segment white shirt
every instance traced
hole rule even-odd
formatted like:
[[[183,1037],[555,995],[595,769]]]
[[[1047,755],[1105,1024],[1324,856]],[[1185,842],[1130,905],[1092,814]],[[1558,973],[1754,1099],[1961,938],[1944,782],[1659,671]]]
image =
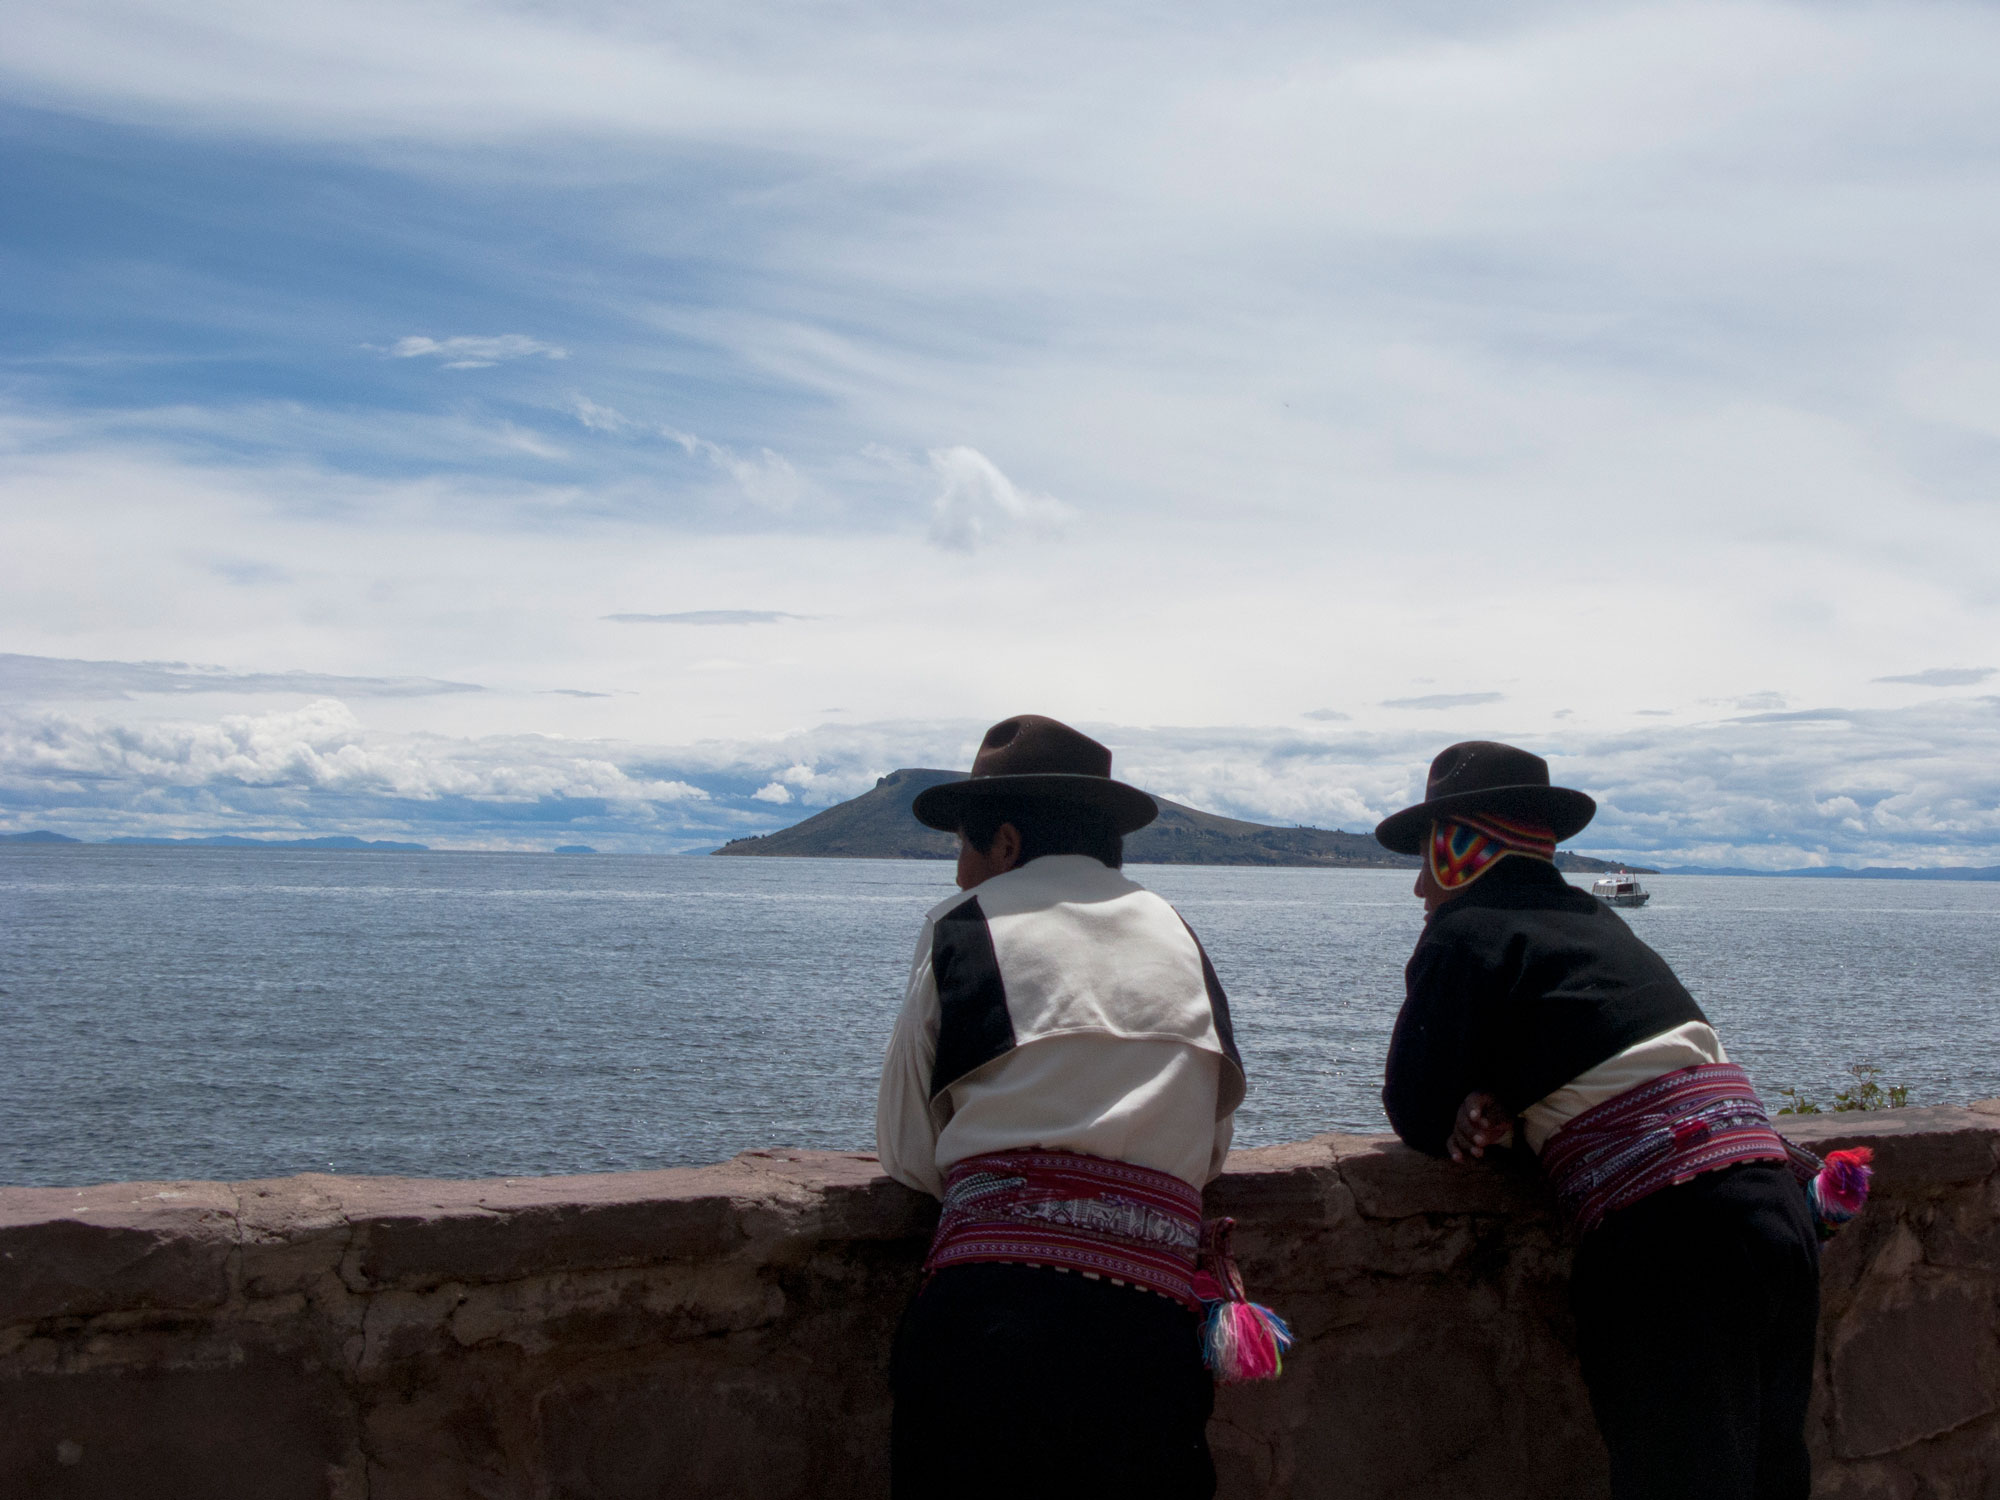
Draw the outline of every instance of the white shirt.
[[[908,1185],[941,1197],[945,1169],[971,1155],[1034,1147],[1077,1151],[1165,1171],[1198,1188],[1219,1173],[1230,1143],[1243,1078],[1225,1042],[1226,1006],[1207,990],[1199,945],[1167,903],[1091,857],[1044,856],[938,905],[926,916],[904,1002],[885,1057],[877,1110],[877,1151],[886,1172]],[[964,922],[968,898],[978,898],[977,912],[1002,984],[1011,1045],[933,1093],[941,1017],[935,950],[940,918]]]

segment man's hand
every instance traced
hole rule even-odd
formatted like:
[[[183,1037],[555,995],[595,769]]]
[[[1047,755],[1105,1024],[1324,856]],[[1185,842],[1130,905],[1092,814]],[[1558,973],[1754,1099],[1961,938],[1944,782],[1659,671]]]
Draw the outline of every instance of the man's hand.
[[[1460,1106],[1448,1145],[1448,1154],[1455,1163],[1482,1157],[1486,1148],[1503,1140],[1512,1129],[1512,1123],[1493,1094],[1481,1090],[1469,1094]]]

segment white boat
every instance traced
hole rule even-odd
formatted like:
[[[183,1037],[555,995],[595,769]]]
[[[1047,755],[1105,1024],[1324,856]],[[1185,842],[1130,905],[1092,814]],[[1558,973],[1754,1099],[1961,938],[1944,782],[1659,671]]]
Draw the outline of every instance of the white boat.
[[[1636,878],[1628,872],[1618,871],[1596,879],[1591,888],[1592,894],[1614,907],[1640,907],[1650,899],[1650,893],[1643,889]]]

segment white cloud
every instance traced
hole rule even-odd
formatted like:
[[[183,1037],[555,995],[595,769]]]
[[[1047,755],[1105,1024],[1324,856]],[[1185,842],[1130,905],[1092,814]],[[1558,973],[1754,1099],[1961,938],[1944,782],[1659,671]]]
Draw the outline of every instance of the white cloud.
[[[17,713],[0,718],[0,820],[13,829],[47,827],[88,837],[159,832],[198,834],[264,829],[403,837],[436,844],[504,843],[526,827],[574,829],[606,847],[661,850],[703,847],[798,820],[802,812],[860,794],[898,766],[966,766],[985,726],[972,720],[827,726],[767,739],[715,739],[672,745],[500,735],[460,738],[366,730],[342,704],[324,701],[283,713],[164,723]],[[1591,791],[1601,812],[1573,846],[1656,864],[1725,864],[1774,869],[1817,864],[1998,864],[2000,850],[2000,697],[1940,701],[1905,709],[1774,715],[1630,731],[1509,736],[1550,757],[1555,780]],[[1267,728],[1154,729],[1083,723],[1113,748],[1115,774],[1179,802],[1256,821],[1367,831],[1385,814],[1421,798],[1425,767],[1449,733]]]
[[[601,617],[606,621],[624,624],[661,624],[698,626],[767,624],[807,618],[781,611],[733,609],[704,609],[665,613],[614,613]]]
[[[2000,360],[1970,355],[1956,350],[1939,350],[1914,360],[1900,374],[1896,385],[1910,413],[1923,420],[1989,439],[2000,438]]]
[[[1593,778],[1586,784],[1604,807],[1598,822],[1577,843],[1648,855],[1663,863],[1735,864],[1774,869],[1813,864],[1992,864],[2000,861],[2000,697],[1939,702],[1904,710],[1841,710],[1753,715],[1738,720],[1582,740],[1568,763]]]
[[[1017,531],[1033,535],[1047,535],[1057,531],[1073,518],[1073,512],[1058,499],[1019,489],[990,459],[972,447],[955,446],[930,450],[928,457],[939,486],[932,502],[931,542],[942,549],[969,553]]]
[[[1497,692],[1471,692],[1422,695],[1418,696],[1384,700],[1380,706],[1391,709],[1446,710],[1486,705],[1503,701],[1504,695]]]
[[[815,765],[795,762],[778,775],[774,783],[788,789],[793,799],[806,806],[824,807],[845,800],[853,794],[848,788],[854,779],[837,771],[823,771]]]
[[[1916,672],[1878,677],[1872,680],[1877,682],[1915,685],[1929,687],[1946,687],[1978,685],[1995,675],[1994,668],[1934,668]]]
[[[569,358],[567,350],[518,334],[493,336],[457,336],[440,339],[412,335],[398,340],[388,352],[395,358],[435,357],[443,361],[443,368],[452,369],[488,368],[503,361],[535,356],[558,360]]]
[[[136,799],[162,788],[285,787],[301,792],[368,793],[409,799],[476,798],[507,802],[560,798],[603,798],[634,804],[702,800],[706,794],[685,782],[629,774],[592,747],[523,739],[454,742],[433,736],[370,736],[346,704],[324,698],[294,710],[254,715],[228,715],[214,721],[119,722],[49,713],[0,719],[0,762],[14,790],[31,785],[67,787],[87,795],[94,788],[121,786]]]
[[[1817,864],[1996,864],[2000,855],[2000,697],[1890,710],[1842,710],[1837,717],[1773,715],[1617,733],[1562,732],[1509,737],[1550,757],[1555,780],[1587,789],[1599,800],[1600,814],[1573,846],[1660,863],[1725,864],[1774,869]],[[1116,735],[1118,773],[1178,800],[1254,819],[1366,830],[1390,811],[1421,799],[1425,766],[1448,736],[1338,732],[1240,731],[1127,731]]]
[[[614,408],[600,404],[579,393],[572,393],[569,410],[586,429],[608,433],[620,433],[632,430],[638,425]]]
[[[23,7],[0,71],[60,144],[103,136],[187,169],[199,197],[250,159],[375,196],[368,246],[388,275],[335,307],[313,276],[242,297],[219,260],[190,292],[292,387],[245,402],[240,365],[116,340],[22,364],[0,415],[0,643],[50,658],[231,660],[243,643],[326,673],[324,692],[366,709],[358,742],[431,731],[472,757],[545,764],[519,730],[572,736],[630,764],[710,766],[701,816],[778,817],[754,789],[787,786],[805,804],[909,757],[964,761],[956,729],[840,742],[797,739],[819,704],[865,722],[921,712],[939,725],[1036,706],[1125,725],[1191,726],[1144,762],[1191,799],[1282,821],[1359,821],[1406,792],[1434,743],[1482,731],[1597,744],[1633,722],[1666,737],[1615,753],[1636,768],[1621,816],[1655,794],[1672,816],[1605,835],[1671,839],[1715,772],[1689,746],[1751,746],[1728,782],[1727,826],[1806,846],[1941,839],[1898,830],[1821,750],[1913,777],[1917,805],[1978,801],[1984,742],[1962,724],[1896,736],[1867,716],[1910,688],[1982,689],[1964,658],[2000,630],[1999,298],[1985,272],[2000,215],[2000,127],[1988,105],[2000,12],[1982,7],[1535,3],[1502,13],[1365,5],[1251,11],[1228,22],[1037,2],[975,13],[892,4],[879,27],[840,11],[425,1],[171,6],[162,0]],[[785,602],[814,628],[734,631],[725,663],[708,630],[602,629],[607,612],[676,602]],[[457,276],[454,327],[538,326],[575,351],[525,335],[413,336],[360,354],[354,329],[420,326],[407,310]],[[1309,718],[1300,753],[1230,725],[1299,724],[1298,703],[1346,703],[1352,719]],[[470,381],[390,379],[376,357],[502,367]],[[481,682],[488,690],[433,698],[371,695],[361,680]],[[1074,521],[1061,548],[986,545]],[[160,359],[153,405],[121,382]],[[615,696],[590,701],[540,691],[587,680]]]
[[[791,511],[806,492],[806,486],[798,472],[785,457],[767,448],[748,456],[692,434],[673,429],[662,429],[661,435],[678,444],[689,454],[700,456],[731,479],[742,496],[765,510],[781,513]]]
[[[218,666],[171,662],[89,661],[0,653],[0,695],[15,702],[50,700],[80,701],[128,698],[135,694],[181,695],[290,694],[407,698],[483,691],[478,684],[423,678],[367,677],[297,671],[247,673]]]

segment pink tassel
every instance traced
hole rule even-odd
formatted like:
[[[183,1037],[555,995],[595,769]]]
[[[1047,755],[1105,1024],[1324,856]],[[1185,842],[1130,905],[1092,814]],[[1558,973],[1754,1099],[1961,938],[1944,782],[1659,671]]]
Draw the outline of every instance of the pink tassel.
[[[1211,1304],[1203,1337],[1204,1362],[1219,1383],[1273,1379],[1282,1372],[1282,1355],[1295,1341],[1283,1319],[1261,1304],[1229,1300]]]
[[[1203,1264],[1193,1277],[1196,1294],[1208,1309],[1201,1335],[1204,1363],[1219,1383],[1272,1379],[1282,1372],[1282,1354],[1292,1346],[1295,1338],[1282,1318],[1265,1306],[1248,1301],[1240,1275],[1228,1250],[1235,1221],[1225,1217],[1204,1224]]]
[[[1872,1175],[1872,1149],[1867,1146],[1834,1151],[1828,1154],[1820,1171],[1812,1180],[1809,1193],[1817,1215],[1828,1227],[1848,1222],[1859,1213],[1867,1201]]]

